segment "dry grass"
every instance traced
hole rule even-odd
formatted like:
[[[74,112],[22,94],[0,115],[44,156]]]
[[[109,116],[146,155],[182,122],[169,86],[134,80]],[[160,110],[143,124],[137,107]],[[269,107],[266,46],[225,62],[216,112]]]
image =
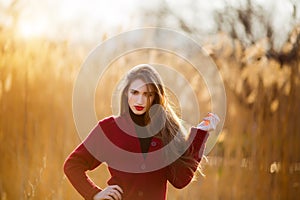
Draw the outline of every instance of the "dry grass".
[[[251,63],[246,51],[233,53],[236,57],[221,53],[217,56],[216,61],[222,72],[226,85],[228,104],[228,113],[222,136],[208,158],[208,162],[203,164],[206,177],[200,177],[183,190],[177,190],[169,186],[168,199],[172,200],[223,199],[296,199],[300,194],[300,131],[298,114],[300,109],[299,78],[300,65],[299,60],[289,63],[282,67],[274,61],[262,59]],[[66,42],[52,42],[41,39],[27,41],[15,39],[5,32],[0,34],[0,59],[0,151],[2,155],[0,169],[0,194],[2,199],[81,199],[64,176],[62,169],[63,162],[67,155],[78,145],[80,141],[75,129],[72,113],[72,93],[73,85],[81,64],[87,54],[87,50],[72,47]],[[96,111],[99,119],[111,114],[110,105],[110,95],[121,76],[128,68],[136,64],[150,62],[155,62],[171,66],[182,73],[188,80],[192,80],[192,87],[201,87],[205,90],[202,80],[196,77],[192,67],[176,56],[166,53],[162,55],[156,52],[138,51],[119,59],[112,63],[107,73],[99,83],[96,94],[96,99],[102,99],[96,102]],[[105,186],[108,174],[104,165],[89,174],[98,185]],[[204,98],[203,94],[197,94],[204,114],[209,110],[209,99]],[[226,49],[225,53],[233,52],[228,45],[223,45],[224,41],[218,45]],[[248,59],[243,61],[242,57]]]

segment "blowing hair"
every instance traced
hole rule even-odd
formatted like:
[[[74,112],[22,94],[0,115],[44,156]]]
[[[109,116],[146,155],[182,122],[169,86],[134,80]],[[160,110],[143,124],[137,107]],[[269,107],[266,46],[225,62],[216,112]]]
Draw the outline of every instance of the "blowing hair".
[[[189,154],[192,152],[185,151],[187,145],[187,141],[186,139],[187,133],[185,129],[182,125],[181,120],[177,115],[172,107],[170,103],[164,87],[160,76],[158,72],[151,65],[147,64],[141,64],[134,67],[128,72],[123,80],[121,92],[120,106],[120,110],[119,114],[120,116],[128,114],[129,110],[128,99],[127,94],[130,84],[135,80],[139,79],[145,82],[149,92],[151,86],[153,91],[154,89],[155,94],[151,109],[147,109],[145,116],[146,123],[149,124],[150,122],[155,125],[164,121],[162,128],[155,136],[161,138],[164,145],[170,144],[166,149],[165,154],[167,159],[177,157],[176,163],[187,167],[191,169],[199,164],[192,161],[193,157]],[[173,139],[175,141],[170,143]],[[153,106],[158,105],[160,106]]]

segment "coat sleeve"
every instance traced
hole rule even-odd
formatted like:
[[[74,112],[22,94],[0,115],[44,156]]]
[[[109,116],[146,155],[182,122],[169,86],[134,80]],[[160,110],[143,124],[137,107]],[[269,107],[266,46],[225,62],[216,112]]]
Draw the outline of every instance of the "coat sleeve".
[[[167,174],[167,178],[170,183],[176,188],[180,189],[184,187],[190,183],[194,175],[194,174],[198,167],[198,165],[201,160],[205,148],[205,144],[207,139],[209,135],[209,133],[207,132],[193,127],[190,134],[189,139],[194,138],[190,146],[185,153],[185,155],[190,155],[184,161],[183,158],[179,158],[187,164],[183,164],[182,162],[176,161],[169,166],[168,165]]]
[[[65,161],[64,166],[64,172],[69,180],[73,186],[84,198],[89,200],[93,199],[94,195],[101,191],[101,189],[88,177],[86,173],[88,170],[92,170],[99,166],[102,163],[91,154],[90,148],[94,148],[86,145],[88,144],[90,145],[95,143],[95,138],[97,138],[98,131],[99,127],[97,125],[85,140],[69,155]]]

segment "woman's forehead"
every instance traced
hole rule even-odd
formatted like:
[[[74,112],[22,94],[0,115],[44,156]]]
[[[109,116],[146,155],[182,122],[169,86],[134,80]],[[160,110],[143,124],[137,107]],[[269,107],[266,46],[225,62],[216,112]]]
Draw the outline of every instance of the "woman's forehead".
[[[131,90],[146,91],[150,90],[150,91],[154,90],[154,88],[153,84],[149,83],[147,83],[144,81],[140,79],[136,79],[134,80],[133,80],[129,86],[130,91]]]

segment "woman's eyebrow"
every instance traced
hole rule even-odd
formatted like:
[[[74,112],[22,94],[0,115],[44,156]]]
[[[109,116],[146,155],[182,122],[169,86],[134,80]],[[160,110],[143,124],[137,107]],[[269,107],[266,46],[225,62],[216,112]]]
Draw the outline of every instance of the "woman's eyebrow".
[[[128,89],[131,91],[129,92],[142,92],[140,90],[132,88]],[[146,91],[142,93],[146,94],[150,94],[154,95],[155,93],[155,91]]]
[[[155,94],[155,91],[147,91],[144,93],[151,94]]]
[[[129,92],[140,92],[140,90],[132,88],[128,89],[131,91]]]

